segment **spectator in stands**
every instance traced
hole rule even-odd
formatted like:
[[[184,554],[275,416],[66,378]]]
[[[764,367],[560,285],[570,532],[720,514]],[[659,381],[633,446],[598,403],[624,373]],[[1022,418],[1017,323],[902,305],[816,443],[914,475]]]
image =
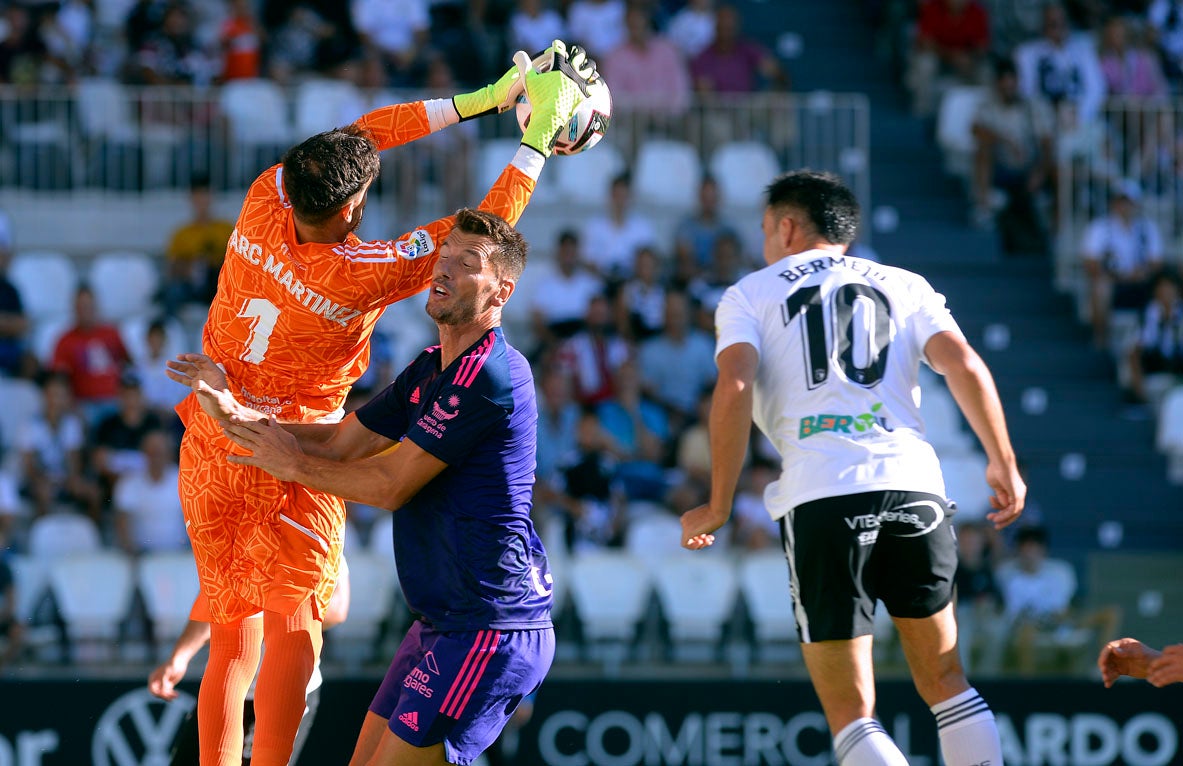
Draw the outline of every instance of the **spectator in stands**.
[[[956,616],[963,667],[980,673],[993,674],[1000,670],[1006,646],[1007,621],[1003,619],[1003,600],[994,572],[997,561],[998,538],[991,525],[980,521],[969,521],[957,525],[958,561],[955,582],[957,595]]]
[[[1055,159],[1053,144],[1054,117],[1043,100],[1022,95],[1019,90],[1015,67],[1009,60],[1001,59],[995,65],[994,84],[990,94],[979,106],[972,123],[975,146],[972,179],[974,212],[973,221],[981,226],[999,225],[1003,250],[1008,253],[1046,252],[1047,246],[1045,227],[1036,203],[1036,195],[1049,186]],[[1006,196],[1001,206],[993,201],[995,188]]]
[[[594,410],[586,409],[581,413],[577,427],[577,452],[572,463],[561,468],[561,488],[555,508],[564,522],[566,544],[572,553],[620,545],[623,539],[625,520],[623,510],[624,498],[614,480],[616,460],[610,438],[604,431]]]
[[[160,29],[146,36],[143,43],[132,53],[129,75],[133,83],[149,85],[182,85],[205,86],[213,81],[217,66],[211,56],[201,48],[195,37],[189,12],[183,4],[169,4],[165,11]]]
[[[660,502],[668,489],[661,465],[664,459],[665,445],[671,434],[671,422],[664,407],[643,387],[636,362],[629,360],[621,364],[615,375],[615,396],[598,404],[596,412],[603,430],[611,440],[618,462],[614,477],[629,501],[641,500]],[[667,379],[678,378],[669,375],[667,370]]]
[[[1146,15],[1151,41],[1157,49],[1162,59],[1167,76],[1177,83],[1183,79],[1183,0],[1151,0]]]
[[[1152,116],[1140,136],[1131,158],[1131,166],[1146,193],[1158,197],[1165,197],[1164,201],[1177,207],[1183,204],[1183,186],[1178,179],[1183,178],[1183,132],[1177,122],[1175,109],[1163,108]]]
[[[12,377],[20,376],[27,371],[31,360],[26,353],[25,338],[28,328],[28,322],[19,291],[8,277],[7,273],[13,252],[13,241],[10,220],[6,214],[0,211],[0,374]]]
[[[730,5],[721,5],[716,12],[714,41],[690,62],[691,75],[696,90],[705,93],[744,93],[756,91],[764,87],[776,90],[786,90],[789,86],[789,77],[777,58],[756,42],[741,35],[742,21],[738,9]]]
[[[262,72],[262,51],[264,39],[263,31],[255,15],[253,3],[249,0],[229,0],[229,11],[219,29],[219,45],[222,57],[220,76],[222,82],[260,77]]]
[[[731,531],[733,545],[743,551],[778,549],[780,542],[780,529],[778,521],[774,521],[764,505],[764,490],[779,476],[779,468],[776,463],[758,458],[748,466],[741,475],[734,503],[734,527]]]
[[[345,35],[343,31],[324,17],[307,2],[281,3],[277,1],[272,26],[268,27],[268,54],[267,67],[270,76],[281,84],[289,83],[297,76],[316,67],[318,49]],[[376,55],[373,60],[382,62]]]
[[[1088,38],[1073,38],[1070,33],[1067,16],[1062,5],[1054,2],[1045,6],[1043,12],[1043,36],[1016,46],[1015,57],[1020,93],[1027,98],[1042,98],[1061,111],[1060,131],[1071,130],[1090,125],[1097,117],[1105,97],[1105,82],[1093,41]]]
[[[1021,673],[1030,674],[1037,670],[1036,653],[1039,637],[1046,637],[1056,648],[1069,649],[1084,647],[1094,633],[1099,639],[1099,645],[1105,645],[1116,633],[1119,611],[1112,606],[1086,612],[1072,609],[1072,605],[1077,589],[1077,577],[1071,563],[1048,556],[1049,536],[1045,527],[1027,526],[1019,529],[1016,535],[1016,557],[998,567],[997,576],[1003,597],[1004,611],[1016,654],[1017,668]]]
[[[1083,235],[1081,253],[1090,287],[1090,307],[1094,341],[1098,348],[1108,348],[1111,316],[1114,311],[1139,312],[1149,301],[1151,281],[1162,266],[1163,256],[1162,238],[1156,222],[1140,213],[1141,190],[1135,181],[1124,179],[1110,189],[1109,213],[1090,222]]]
[[[456,82],[465,87],[479,87],[487,81],[489,76],[489,63],[493,56],[490,52],[493,47],[500,44],[500,37],[494,43],[493,32],[486,23],[486,0],[436,0],[431,4],[429,47],[446,61],[454,74]],[[501,35],[504,22],[499,19],[496,34]]]
[[[162,306],[169,314],[178,315],[186,305],[194,305],[200,308],[203,319],[216,290],[218,274],[225,256],[228,239],[234,228],[233,222],[213,214],[213,196],[208,176],[198,174],[191,178],[189,195],[191,219],[173,231],[165,252],[164,277],[160,297]]]
[[[145,431],[141,439],[138,450],[141,454],[138,467],[122,475],[115,485],[113,497],[116,539],[120,548],[132,555],[147,553],[185,550],[189,548],[189,541],[177,489],[178,484],[177,447],[171,436],[162,429]]]
[[[16,3],[8,3],[3,10],[3,15],[0,19],[7,31],[0,41],[0,84],[25,85],[35,85],[41,81],[41,69],[47,58],[47,51],[43,40],[33,21],[33,11],[27,6]]]
[[[625,14],[626,40],[602,59],[601,67],[605,78],[611,85],[614,104],[620,110],[644,115],[663,128],[685,114],[689,107],[691,89],[688,69],[681,53],[667,38],[654,32],[652,15],[647,6],[631,5]]]
[[[50,366],[53,370],[64,373],[71,382],[73,397],[82,408],[89,423],[94,423],[116,408],[120,374],[131,359],[115,326],[101,321],[98,315],[94,294],[88,286],[82,285],[76,292],[74,302],[74,324],[59,338],[53,352]]]
[[[675,231],[675,241],[677,250],[689,250],[702,268],[706,268],[711,262],[716,240],[725,233],[737,236],[733,227],[722,219],[719,209],[719,191],[717,180],[706,174],[700,182],[697,210],[682,220]]]
[[[989,78],[988,54],[990,41],[989,13],[979,0],[923,0],[919,7],[916,33],[906,81],[911,92],[913,113],[918,116],[931,117],[946,82],[975,85],[987,82]]]
[[[74,410],[70,380],[63,375],[51,373],[45,376],[42,382],[44,409],[42,413],[31,418],[17,436],[16,443],[22,457],[21,493],[32,501],[35,516],[41,516],[54,510],[57,505],[64,503],[83,510],[97,522],[99,515],[99,492],[97,484],[84,473],[85,424]]]
[[[691,282],[687,290],[696,308],[698,314],[696,323],[706,331],[713,332],[713,317],[715,309],[727,288],[741,277],[746,264],[738,235],[730,231],[725,231],[716,238],[712,251],[708,269]]]
[[[596,215],[588,219],[584,225],[582,237],[588,262],[596,272],[611,283],[618,283],[629,277],[636,250],[643,246],[656,245],[656,234],[651,220],[637,211],[632,203],[631,188],[631,177],[627,172],[617,176],[611,183],[608,209],[606,213]]]
[[[692,322],[692,308],[688,295],[671,290],[666,296],[664,324],[660,334],[644,342],[640,347],[638,355],[641,378],[646,394],[667,409],[676,430],[694,418],[701,390],[715,381],[716,371],[714,359],[714,344],[711,337],[695,328]]]
[[[583,405],[596,405],[615,396],[615,379],[617,371],[632,355],[629,345],[613,333],[613,325],[610,307],[607,298],[597,294],[589,301],[583,329],[562,343],[556,354],[556,362],[570,375],[573,382],[576,401]]]
[[[86,74],[92,65],[93,22],[90,4],[81,0],[67,0],[59,4],[48,5],[42,9],[39,33],[44,43],[50,61],[56,64],[57,71],[62,81],[72,83],[80,76]]]
[[[430,19],[427,0],[351,0],[350,7],[353,26],[361,40],[366,56],[376,58],[384,63],[391,83],[396,86],[410,86],[422,84],[425,65],[424,55],[430,30]]]
[[[144,468],[145,454],[141,449],[141,443],[148,433],[163,429],[163,424],[160,417],[148,407],[138,378],[129,370],[124,372],[119,383],[119,403],[117,411],[100,420],[93,430],[93,465],[108,497],[115,484],[124,476]]]
[[[141,352],[134,357],[133,363],[129,369],[131,374],[140,381],[145,405],[158,416],[163,423],[181,427],[174,408],[190,392],[185,387],[177,384],[168,378],[165,369],[165,362],[174,358],[182,349],[169,348],[167,325],[163,319],[154,319],[147,326]]]
[[[1183,682],[1183,644],[1169,645],[1161,651],[1152,648],[1133,638],[1128,637],[1109,642],[1102,650],[1097,661],[1106,688],[1110,688],[1117,679],[1123,675],[1146,680],[1157,687]]]
[[[674,14],[667,25],[666,34],[688,60],[692,60],[711,44],[715,36],[715,0],[689,0],[686,4]]]
[[[1159,58],[1147,49],[1139,45],[1131,44],[1129,27],[1125,17],[1114,14],[1107,19],[1101,32],[1099,48],[1099,59],[1108,98],[1133,98],[1161,100],[1167,96],[1168,89]]]
[[[1178,276],[1164,271],[1155,277],[1152,288],[1152,298],[1143,312],[1137,341],[1128,353],[1130,397],[1138,404],[1156,400],[1170,388],[1183,382],[1183,301]]]
[[[604,285],[601,279],[582,264],[579,234],[572,230],[563,230],[559,235],[553,265],[549,266],[550,270],[539,283],[545,286],[533,293],[531,307],[531,318],[534,335],[541,347],[546,348],[570,337],[582,329],[590,302],[596,296],[603,295]]]
[[[543,0],[517,0],[509,21],[508,43],[511,50],[524,50],[532,55],[536,52],[546,49],[554,39],[566,39],[568,35],[565,20],[559,12],[548,5],[544,5]]]
[[[581,43],[593,57],[598,57],[602,67],[606,62],[606,56],[622,44],[626,36],[624,0],[574,0],[570,5],[567,12],[567,27],[572,40]]]
[[[149,38],[161,30],[166,12],[172,4],[172,0],[136,0],[130,9],[125,19],[123,32],[128,51],[132,52],[137,51],[146,43]]]
[[[653,248],[646,246],[638,249],[635,256],[632,276],[622,284],[617,296],[617,322],[620,333],[635,343],[644,341],[660,332],[664,322],[666,290],[661,278],[661,269],[659,257]]]
[[[551,488],[556,486],[561,467],[574,464],[577,451],[577,432],[581,411],[573,398],[572,383],[568,374],[559,365],[543,364],[538,367],[539,373],[536,383],[538,390],[538,449],[536,474],[539,484]]]
[[[0,670],[19,656],[23,641],[23,625],[17,613],[17,593],[14,574],[8,560],[10,548],[4,529],[0,528]]]
[[[685,480],[694,483],[705,491],[710,486],[710,470],[711,469],[708,426],[713,387],[709,386],[700,391],[695,412],[695,420],[686,427],[678,434],[675,449],[675,467],[684,474]]]

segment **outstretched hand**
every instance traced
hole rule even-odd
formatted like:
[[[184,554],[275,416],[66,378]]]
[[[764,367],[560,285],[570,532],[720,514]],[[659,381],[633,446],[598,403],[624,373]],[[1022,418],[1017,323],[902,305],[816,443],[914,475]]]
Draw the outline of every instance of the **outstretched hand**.
[[[188,387],[194,391],[203,410],[212,418],[218,421],[227,422],[233,419],[244,420],[253,420],[262,416],[237,402],[230,391],[225,373],[211,358],[203,354],[184,353],[166,362],[166,374],[172,380]]]

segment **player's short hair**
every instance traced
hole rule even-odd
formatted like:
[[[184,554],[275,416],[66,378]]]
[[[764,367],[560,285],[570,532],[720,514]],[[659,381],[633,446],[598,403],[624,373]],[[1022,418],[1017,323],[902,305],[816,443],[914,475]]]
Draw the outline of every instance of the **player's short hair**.
[[[803,214],[822,239],[834,245],[849,245],[856,237],[859,225],[860,211],[858,202],[851,190],[835,174],[805,169],[787,173],[774,180],[766,189],[767,205],[778,218],[783,217],[792,209]]]
[[[489,211],[467,208],[463,208],[456,213],[455,228],[462,232],[486,238],[492,241],[496,246],[491,255],[490,259],[501,277],[508,277],[516,281],[521,277],[527,261],[528,245],[523,236],[503,218]]]
[[[347,201],[379,173],[379,156],[377,146],[369,132],[353,124],[314,135],[286,152],[282,159],[284,189],[298,219],[314,225],[323,223],[340,211]]]

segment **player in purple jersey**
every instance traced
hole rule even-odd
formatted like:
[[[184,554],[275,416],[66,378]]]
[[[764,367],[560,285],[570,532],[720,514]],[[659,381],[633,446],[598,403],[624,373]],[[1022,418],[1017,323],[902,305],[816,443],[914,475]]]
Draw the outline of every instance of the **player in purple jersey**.
[[[525,266],[527,246],[522,236],[496,214],[462,209],[441,250],[425,309],[439,328],[440,344],[424,350],[385,391],[337,424],[283,424],[236,403],[219,369],[204,355],[185,354],[170,364],[172,378],[195,387],[207,412],[223,421],[228,437],[252,452],[233,461],[262,468],[279,478],[394,511],[394,548],[402,591],[417,618],[407,633],[367,714],[352,760],[353,766],[468,764],[493,743],[522,698],[539,687],[553,659],[551,579],[544,550],[530,519],[536,447],[536,409],[532,373],[524,357],[505,341],[500,326],[501,312]]]

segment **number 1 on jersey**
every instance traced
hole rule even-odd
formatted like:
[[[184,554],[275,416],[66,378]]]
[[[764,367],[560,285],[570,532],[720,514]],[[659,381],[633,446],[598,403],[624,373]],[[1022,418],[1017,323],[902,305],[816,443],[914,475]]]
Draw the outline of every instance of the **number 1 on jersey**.
[[[266,299],[260,298],[252,298],[245,301],[237,316],[249,319],[251,332],[246,343],[246,348],[240,358],[244,361],[257,365],[264,361],[269,346],[270,338],[280,314],[280,309]]]

